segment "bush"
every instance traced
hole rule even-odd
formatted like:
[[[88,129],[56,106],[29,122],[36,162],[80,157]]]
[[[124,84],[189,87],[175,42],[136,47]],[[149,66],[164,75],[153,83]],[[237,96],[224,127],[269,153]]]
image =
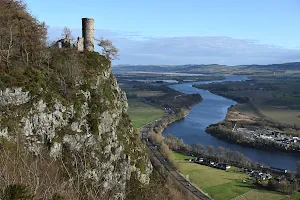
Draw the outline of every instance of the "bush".
[[[31,195],[26,186],[21,185],[17,184],[13,184],[15,185],[10,185],[5,188],[4,193],[2,199],[5,200],[31,200],[33,199],[33,195]]]

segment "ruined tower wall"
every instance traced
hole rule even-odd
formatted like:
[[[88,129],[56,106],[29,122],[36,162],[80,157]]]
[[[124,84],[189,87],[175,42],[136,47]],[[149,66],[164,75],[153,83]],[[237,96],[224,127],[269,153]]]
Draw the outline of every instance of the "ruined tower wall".
[[[82,18],[82,36],[84,40],[84,50],[89,51],[94,51],[94,19],[92,18]]]
[[[78,51],[83,52],[84,50],[84,38],[82,37],[78,37],[77,42],[77,47]]]

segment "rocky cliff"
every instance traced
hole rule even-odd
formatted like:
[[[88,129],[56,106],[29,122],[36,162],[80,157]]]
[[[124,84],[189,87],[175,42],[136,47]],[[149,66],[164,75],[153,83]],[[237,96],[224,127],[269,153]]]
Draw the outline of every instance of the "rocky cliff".
[[[81,180],[86,181],[98,191],[98,197],[109,193],[109,198],[121,199],[125,197],[126,187],[130,179],[134,178],[142,184],[148,184],[152,167],[145,152],[145,147],[140,140],[139,133],[133,129],[127,114],[128,105],[125,93],[121,91],[111,70],[110,62],[97,53],[91,52],[80,53],[72,51],[72,59],[68,52],[56,52],[58,56],[52,60],[55,72],[50,72],[44,69],[24,68],[21,73],[2,76],[0,96],[0,134],[6,141],[22,143],[26,149],[37,157],[46,154],[54,160],[62,160],[62,164],[68,173],[66,182],[76,181],[75,176]],[[74,63],[66,61],[65,57],[76,62],[76,70]],[[69,76],[73,80],[72,84],[68,80]]]

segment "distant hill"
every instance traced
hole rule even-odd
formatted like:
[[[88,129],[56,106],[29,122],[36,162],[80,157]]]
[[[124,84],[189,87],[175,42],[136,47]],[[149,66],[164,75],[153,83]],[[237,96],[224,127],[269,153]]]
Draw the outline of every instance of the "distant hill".
[[[224,65],[211,64],[209,65],[121,65],[113,66],[113,72],[117,73],[136,72],[177,72],[184,73],[182,72],[191,73],[202,73],[203,69],[204,70],[213,68],[228,67]]]
[[[287,69],[292,70],[300,70],[300,62],[294,62],[292,63],[286,63],[278,64],[262,65],[249,65],[246,67],[255,68],[266,68],[287,70]]]
[[[190,73],[194,73],[213,74],[217,73],[222,74],[254,74],[273,73],[277,72],[284,73],[288,70],[295,71],[291,73],[297,73],[300,69],[300,62],[294,62],[292,63],[275,64],[263,65],[244,65],[232,66],[213,64],[206,65],[202,64],[196,65],[198,64],[178,65],[122,65],[118,65],[113,67],[113,72],[116,73],[142,72],[167,72]]]

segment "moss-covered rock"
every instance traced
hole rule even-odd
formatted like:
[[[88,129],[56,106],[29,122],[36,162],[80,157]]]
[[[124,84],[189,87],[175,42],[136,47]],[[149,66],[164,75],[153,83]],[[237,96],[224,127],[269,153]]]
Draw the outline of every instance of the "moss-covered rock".
[[[81,53],[72,51],[62,51],[54,54],[56,56],[52,61],[51,69],[44,69],[28,68],[19,73],[2,75],[10,81],[5,82],[1,81],[0,104],[1,109],[0,120],[0,135],[12,141],[18,140],[24,142],[27,149],[36,154],[47,151],[53,159],[62,159],[66,168],[72,173],[80,173],[80,177],[91,185],[97,185],[97,190],[101,191],[99,195],[109,192],[114,198],[124,198],[126,186],[133,172],[141,183],[148,184],[152,167],[145,152],[145,147],[140,141],[138,132],[134,132],[127,113],[128,106],[126,96],[120,89],[111,71],[110,62],[104,57],[94,52]],[[72,66],[66,62],[74,58]],[[22,80],[16,81],[21,76]],[[75,181],[69,176],[70,181]],[[63,69],[64,65],[68,70]]]

